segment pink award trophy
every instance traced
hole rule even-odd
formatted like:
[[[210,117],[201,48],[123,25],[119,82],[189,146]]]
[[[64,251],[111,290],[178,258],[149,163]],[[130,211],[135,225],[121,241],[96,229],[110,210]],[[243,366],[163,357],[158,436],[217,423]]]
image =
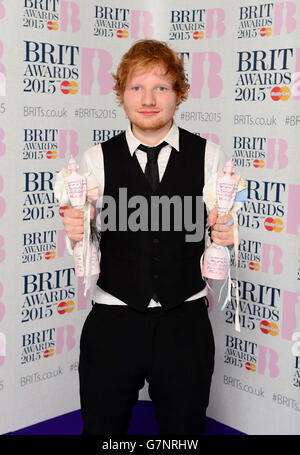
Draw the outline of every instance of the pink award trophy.
[[[235,224],[234,233],[234,241],[236,248],[238,243],[237,224],[236,214],[232,209],[238,191],[240,191],[239,184],[241,180],[240,176],[234,173],[234,166],[231,159],[226,162],[222,173],[216,178],[216,186],[213,190],[212,187],[205,186],[203,190],[203,198],[205,203],[212,208],[212,200],[214,200],[214,205],[218,211],[218,217],[230,213],[231,213],[234,219]],[[207,279],[223,280],[228,279],[228,290],[226,298],[221,310],[225,308],[227,303],[230,299],[230,294],[232,282],[230,275],[230,253],[228,247],[217,245],[213,241],[205,251],[201,259],[201,266],[202,276]],[[237,294],[237,302],[235,322],[236,330],[240,331],[238,312],[239,303]],[[245,193],[245,184],[243,184],[242,189]],[[220,292],[221,293],[224,285],[223,285]]]
[[[96,275],[100,272],[98,254],[95,246],[92,242],[90,236],[90,212],[91,202],[98,199],[98,191],[97,182],[92,172],[82,175],[77,172],[78,166],[72,155],[68,164],[68,169],[62,169],[58,175],[55,187],[55,195],[62,204],[71,203],[72,207],[78,209],[83,210],[84,214],[84,233],[83,240],[74,244],[73,253],[75,272],[76,276],[80,277],[84,277],[84,285],[85,283],[84,296],[90,286],[90,279],[91,275]]]

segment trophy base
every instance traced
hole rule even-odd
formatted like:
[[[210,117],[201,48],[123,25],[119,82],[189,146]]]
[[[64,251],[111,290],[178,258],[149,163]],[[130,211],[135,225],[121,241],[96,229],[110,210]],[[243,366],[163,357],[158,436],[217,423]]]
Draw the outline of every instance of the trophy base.
[[[204,254],[203,268],[202,272],[202,276],[209,279],[219,280],[223,280],[227,278],[228,274],[228,263],[225,252],[223,247],[213,244],[207,248]]]

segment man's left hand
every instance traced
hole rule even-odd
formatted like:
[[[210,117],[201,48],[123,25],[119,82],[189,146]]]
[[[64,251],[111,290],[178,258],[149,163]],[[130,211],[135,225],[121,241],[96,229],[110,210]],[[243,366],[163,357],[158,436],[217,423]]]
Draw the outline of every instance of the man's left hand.
[[[222,216],[218,216],[217,209],[215,208],[210,211],[208,218],[208,223],[211,228],[211,238],[213,242],[217,245],[226,246],[230,246],[234,244],[234,225],[228,226],[227,223],[232,220],[232,215],[228,214]]]

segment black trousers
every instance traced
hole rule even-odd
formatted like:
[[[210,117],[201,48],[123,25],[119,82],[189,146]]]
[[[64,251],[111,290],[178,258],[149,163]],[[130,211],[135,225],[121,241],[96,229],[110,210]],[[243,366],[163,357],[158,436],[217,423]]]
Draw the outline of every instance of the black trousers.
[[[177,434],[205,434],[205,417],[214,365],[214,341],[205,297],[194,301],[186,302],[171,310],[165,311],[161,308],[148,308],[145,314],[124,306],[112,306],[96,303],[88,315],[83,328],[80,343],[80,358],[79,367],[81,410],[84,423],[83,434],[105,435],[118,434],[126,434],[130,423],[132,409],[138,399],[139,390],[145,385],[145,378],[149,384],[149,396],[153,402],[160,435]]]

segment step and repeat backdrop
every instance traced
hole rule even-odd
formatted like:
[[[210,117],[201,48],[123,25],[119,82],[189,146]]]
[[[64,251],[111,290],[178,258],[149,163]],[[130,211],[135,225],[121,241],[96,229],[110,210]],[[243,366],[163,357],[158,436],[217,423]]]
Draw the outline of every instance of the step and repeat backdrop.
[[[184,59],[186,75],[191,87],[189,100],[181,105],[176,115],[178,125],[221,145],[227,156],[232,156],[238,172],[248,184],[248,198],[238,216],[240,229],[238,257],[232,256],[233,289],[231,303],[221,313],[217,287],[210,295],[210,314],[216,341],[216,362],[208,416],[248,434],[300,434],[300,246],[299,235],[300,213],[299,149],[300,107],[300,1],[212,0],[195,1],[99,0],[0,0],[0,395],[0,434],[6,433],[74,410],[79,408],[78,359],[81,328],[89,310],[95,282],[86,297],[83,292],[83,282],[75,276],[72,258],[66,250],[62,219],[66,207],[60,207],[54,195],[54,183],[57,172],[66,167],[70,152],[79,160],[84,150],[121,132],[127,127],[127,118],[115,98],[111,73],[115,71],[122,55],[139,38],[153,38],[167,41]],[[237,292],[239,296],[241,332],[236,332],[234,326]],[[146,386],[140,393],[140,399],[149,399]]]

